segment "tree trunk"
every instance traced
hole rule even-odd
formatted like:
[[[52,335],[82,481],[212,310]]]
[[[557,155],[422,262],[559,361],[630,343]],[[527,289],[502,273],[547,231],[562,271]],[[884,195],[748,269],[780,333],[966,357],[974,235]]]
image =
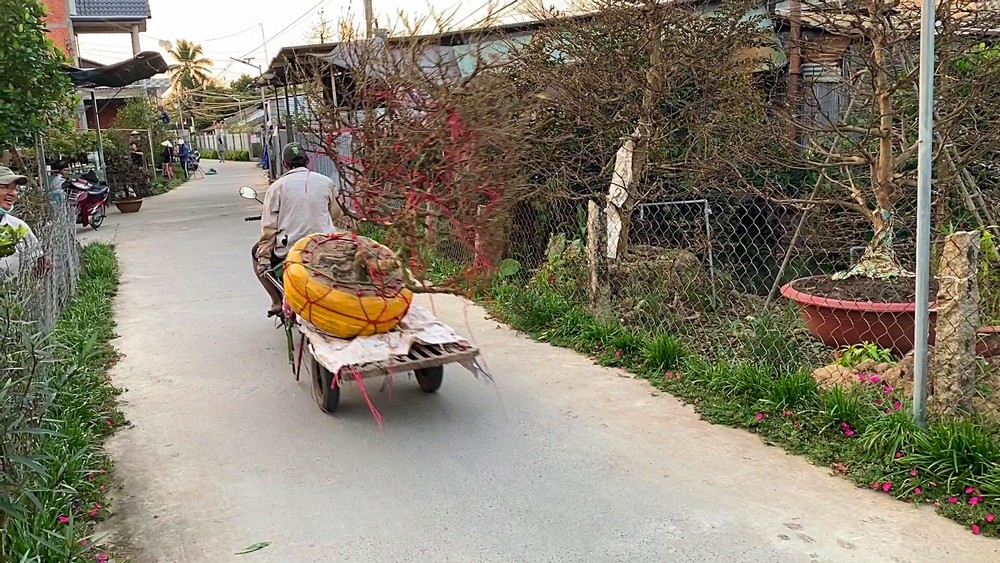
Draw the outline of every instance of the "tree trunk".
[[[877,209],[872,217],[873,237],[866,247],[861,259],[849,270],[834,275],[834,279],[846,279],[852,277],[866,277],[883,280],[899,277],[907,277],[913,275],[900,266],[893,246],[894,240],[895,220],[892,212],[884,209]]]
[[[663,29],[663,23],[658,21],[651,26],[647,35],[646,48],[650,58],[650,65],[646,73],[646,80],[638,124],[635,131],[623,144],[617,153],[613,179],[609,189],[607,207],[607,257],[613,260],[619,259],[627,253],[631,217],[638,199],[635,192],[635,187],[643,173],[653,126],[653,117],[660,94],[663,88],[664,72],[661,46]],[[652,18],[656,18],[655,9],[651,9]]]

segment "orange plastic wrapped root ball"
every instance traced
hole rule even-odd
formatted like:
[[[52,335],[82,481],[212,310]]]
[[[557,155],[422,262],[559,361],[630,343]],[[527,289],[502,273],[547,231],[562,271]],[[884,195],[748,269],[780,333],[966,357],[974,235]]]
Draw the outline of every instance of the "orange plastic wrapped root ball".
[[[312,234],[296,242],[290,249],[284,264],[283,283],[286,300],[292,311],[321,331],[339,338],[351,338],[389,332],[396,328],[407,312],[413,299],[413,293],[407,289],[399,261],[391,249],[371,239],[350,233]]]

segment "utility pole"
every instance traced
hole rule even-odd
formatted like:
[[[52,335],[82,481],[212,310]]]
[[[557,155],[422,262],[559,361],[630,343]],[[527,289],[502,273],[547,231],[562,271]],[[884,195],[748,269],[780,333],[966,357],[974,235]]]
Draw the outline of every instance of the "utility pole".
[[[364,0],[364,5],[366,29],[366,39],[372,39],[374,32],[374,21],[372,0]]]

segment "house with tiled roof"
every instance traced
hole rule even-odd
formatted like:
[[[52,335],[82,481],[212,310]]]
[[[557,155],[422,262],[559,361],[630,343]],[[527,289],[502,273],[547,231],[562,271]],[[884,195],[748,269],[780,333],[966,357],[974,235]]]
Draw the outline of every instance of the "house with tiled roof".
[[[77,38],[83,34],[130,34],[133,54],[140,52],[139,41],[139,34],[146,31],[147,23],[151,16],[149,0],[42,0],[47,12],[45,20],[50,37],[72,63],[79,64],[80,56]]]

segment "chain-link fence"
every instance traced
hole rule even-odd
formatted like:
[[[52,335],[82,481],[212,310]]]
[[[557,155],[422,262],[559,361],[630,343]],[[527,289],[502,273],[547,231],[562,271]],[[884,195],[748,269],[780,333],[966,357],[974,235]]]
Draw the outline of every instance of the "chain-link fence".
[[[860,372],[876,372],[912,391],[915,280],[912,274],[916,252],[909,225],[902,225],[892,246],[881,256],[865,256],[872,226],[862,216],[845,211],[776,204],[754,195],[718,195],[639,202],[625,211],[598,200],[555,200],[517,203],[507,236],[505,256],[517,260],[525,270],[529,287],[552,293],[603,318],[615,320],[639,334],[654,336],[665,333],[680,338],[688,349],[708,358],[760,361],[770,365],[811,370],[823,384],[858,382]],[[1000,306],[999,259],[992,229],[974,231],[976,254],[949,249],[971,234],[936,231],[932,268],[931,320],[932,324],[931,385],[962,373],[962,384],[937,384],[961,388],[946,404],[967,404],[975,397],[981,412],[999,388],[992,356],[1000,354]],[[898,274],[879,280],[862,274],[839,279],[863,258],[877,265],[892,259]],[[962,310],[948,316],[949,325],[942,325],[947,306]]]
[[[40,245],[38,250],[24,246],[18,251],[19,267],[13,273],[9,259],[0,270],[0,382],[0,463],[0,528],[6,528],[6,519],[19,510],[28,509],[24,494],[24,484],[35,475],[33,465],[47,408],[56,390],[50,385],[48,372],[51,368],[52,348],[57,345],[49,336],[59,316],[75,293],[80,270],[80,246],[75,237],[76,211],[68,205],[48,202],[45,190],[29,188],[11,214],[28,222]]]

